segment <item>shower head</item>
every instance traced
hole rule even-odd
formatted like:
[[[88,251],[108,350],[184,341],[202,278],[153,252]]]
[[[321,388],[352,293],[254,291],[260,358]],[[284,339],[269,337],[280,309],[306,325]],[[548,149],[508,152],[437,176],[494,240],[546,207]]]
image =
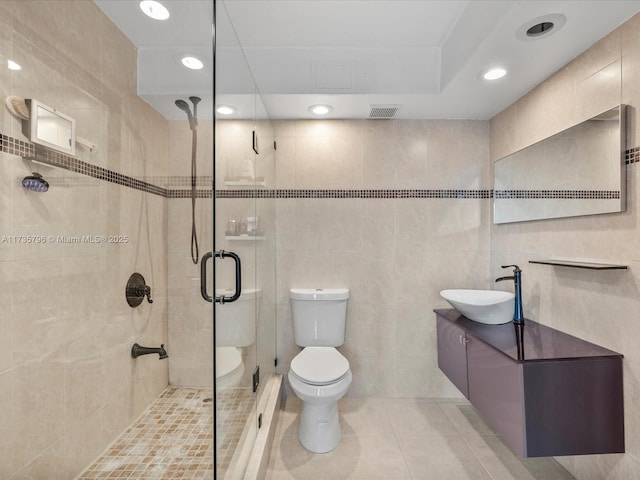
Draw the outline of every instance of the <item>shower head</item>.
[[[197,113],[197,106],[198,104],[201,100],[201,98],[196,96],[190,96],[189,99],[192,102],[193,106],[193,115],[195,122],[196,127],[197,125],[198,118]]]
[[[193,116],[197,118],[197,106],[198,104],[201,100],[201,98],[196,96],[190,96],[189,99],[192,102],[193,106]]]
[[[197,125],[197,118],[192,113],[191,109],[187,103],[187,102],[181,99],[178,99],[175,101],[175,105],[186,113],[188,118],[191,130],[194,130]],[[194,102],[194,113],[195,111],[195,107],[197,104],[197,102]],[[190,97],[190,99],[196,98],[198,97]]]
[[[190,121],[191,121],[193,117],[189,105],[184,101],[185,100],[179,99],[175,101],[175,105],[186,113]]]
[[[49,188],[49,183],[39,174],[34,172],[32,175],[25,177],[22,181],[22,185],[29,190],[39,192],[46,192]]]

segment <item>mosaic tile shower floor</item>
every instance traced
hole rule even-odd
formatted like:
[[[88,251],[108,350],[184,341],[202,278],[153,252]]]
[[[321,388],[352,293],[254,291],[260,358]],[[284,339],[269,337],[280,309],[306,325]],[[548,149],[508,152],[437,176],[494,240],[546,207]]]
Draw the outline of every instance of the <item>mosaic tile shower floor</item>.
[[[232,464],[233,458],[239,444],[250,413],[255,408],[254,404],[255,398],[251,388],[242,388],[237,387],[231,388],[219,389],[217,393],[218,400],[216,405],[217,413],[216,421],[217,463],[218,478],[223,479],[224,475]]]
[[[135,423],[130,426],[78,479],[83,480],[112,479],[150,480],[165,479],[213,479],[213,415],[211,398],[213,389],[179,388],[169,386]],[[223,478],[242,433],[252,405],[253,400],[250,389],[231,388],[218,392],[218,424],[219,434],[218,477]]]

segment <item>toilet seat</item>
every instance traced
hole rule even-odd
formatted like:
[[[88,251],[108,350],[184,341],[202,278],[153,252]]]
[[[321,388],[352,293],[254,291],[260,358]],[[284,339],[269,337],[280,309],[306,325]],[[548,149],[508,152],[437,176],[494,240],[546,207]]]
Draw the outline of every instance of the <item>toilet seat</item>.
[[[349,361],[337,350],[332,347],[305,347],[291,362],[291,367],[290,372],[298,379],[306,384],[318,386],[329,385],[340,381],[350,373],[350,369]]]

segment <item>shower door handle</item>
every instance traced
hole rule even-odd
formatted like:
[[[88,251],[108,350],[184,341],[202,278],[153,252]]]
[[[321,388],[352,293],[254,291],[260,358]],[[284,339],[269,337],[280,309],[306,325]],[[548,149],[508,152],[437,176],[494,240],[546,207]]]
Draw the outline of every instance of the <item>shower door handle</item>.
[[[215,302],[223,304],[236,301],[241,296],[241,264],[239,256],[233,252],[229,252],[222,250],[213,252],[209,252],[203,255],[201,262],[201,294],[204,299],[209,302],[213,302],[214,298],[207,293],[207,261],[214,256],[221,258],[232,258],[235,263],[235,293],[231,296],[225,296],[223,295],[215,297]]]

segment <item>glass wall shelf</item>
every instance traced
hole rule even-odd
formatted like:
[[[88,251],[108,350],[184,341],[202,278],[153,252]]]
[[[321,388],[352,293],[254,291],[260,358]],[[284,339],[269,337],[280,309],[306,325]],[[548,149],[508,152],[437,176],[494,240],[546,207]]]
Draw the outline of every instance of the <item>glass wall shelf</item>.
[[[530,260],[529,263],[568,267],[595,270],[627,270],[628,266],[624,265],[578,261],[551,259],[547,259],[543,260]]]

